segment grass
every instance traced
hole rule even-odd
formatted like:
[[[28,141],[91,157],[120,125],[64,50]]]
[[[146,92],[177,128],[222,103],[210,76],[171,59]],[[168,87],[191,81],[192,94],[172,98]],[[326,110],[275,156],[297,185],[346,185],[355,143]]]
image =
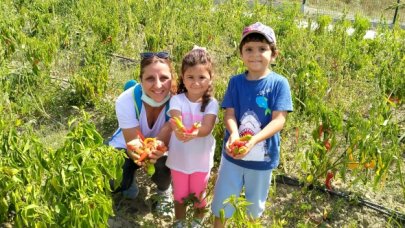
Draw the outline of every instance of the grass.
[[[404,96],[402,77],[403,73],[403,43],[396,42],[403,39],[403,31],[380,27],[381,35],[372,40],[362,40],[363,30],[368,29],[368,24],[361,20],[354,23],[344,20],[335,22],[334,31],[301,29],[296,24],[297,20],[312,21],[299,12],[299,7],[272,8],[260,5],[245,5],[235,0],[212,6],[210,1],[200,1],[206,8],[195,8],[191,1],[140,1],[133,0],[126,2],[97,1],[98,7],[94,13],[65,1],[43,1],[34,6],[21,2],[22,12],[34,14],[6,14],[8,26],[0,28],[6,38],[0,37],[0,61],[0,85],[5,87],[1,89],[0,108],[4,122],[0,120],[0,127],[5,125],[4,132],[14,127],[20,133],[24,133],[23,125],[13,126],[13,122],[34,122],[36,133],[45,147],[59,149],[67,133],[68,119],[80,116],[79,109],[91,114],[91,120],[105,139],[109,137],[117,127],[114,105],[114,101],[121,92],[124,81],[138,77],[139,65],[110,55],[114,53],[135,59],[144,50],[170,50],[177,70],[182,56],[195,44],[207,47],[214,57],[216,65],[215,97],[221,102],[230,75],[241,72],[243,68],[238,55],[237,46],[243,26],[255,21],[269,23],[276,31],[281,52],[274,70],[286,76],[291,83],[296,111],[289,115],[287,124],[282,132],[281,165],[274,173],[281,173],[304,179],[309,172],[307,155],[319,149],[312,136],[320,121],[328,118],[330,109],[350,119],[350,114],[358,115],[373,128],[358,129],[359,141],[367,141],[365,156],[378,154],[387,155],[403,150],[405,146],[388,137],[405,128],[403,118],[390,118],[394,115],[401,116],[404,112],[404,106],[387,106],[383,96],[393,91],[402,100]],[[372,224],[363,222],[371,213],[360,215],[362,209],[323,194],[275,183],[272,187],[266,213],[263,220],[264,225],[309,227],[317,225],[348,226],[366,226]],[[402,159],[398,167],[396,161],[389,164],[385,189],[377,189],[373,184],[374,171],[339,172],[333,183],[336,188],[359,192],[382,204],[386,202],[401,211],[405,211],[398,172],[398,168],[405,167]],[[83,85],[88,85],[85,79],[92,78],[99,83],[97,74],[106,72],[96,70],[99,65],[108,70],[106,83],[97,84],[102,92],[95,94],[89,102],[78,101],[80,96],[73,84],[72,77],[82,72]],[[0,196],[7,200],[12,199],[23,207],[29,204],[43,205],[32,197],[26,202],[17,197],[7,198],[11,192],[25,195],[25,179],[37,189],[42,189],[42,185],[36,185],[33,177],[24,173],[24,177],[17,175],[23,182],[17,186],[20,191],[0,191]],[[224,129],[222,111],[213,134],[217,137],[216,161],[211,180],[208,198],[212,200],[212,190],[218,165]],[[350,143],[351,138],[347,136],[345,118],[340,118],[336,121],[344,127],[335,129],[337,141],[333,153],[340,155]],[[15,166],[27,172],[41,166],[34,163],[21,162]],[[5,158],[11,167],[14,160],[8,155],[19,152],[11,150],[2,153],[1,166]],[[351,37],[346,34],[346,28],[354,25],[361,29]],[[55,195],[51,188],[44,188],[40,195]],[[391,127],[390,132],[384,131],[383,123],[387,120]],[[14,9],[16,3],[9,1],[3,5]],[[121,216],[130,219],[136,219],[133,212]],[[49,21],[61,21],[52,25],[55,30],[49,31]],[[345,4],[321,1],[330,4],[342,8]],[[22,21],[27,31],[18,33]],[[75,9],[75,13],[61,10],[60,7]],[[31,151],[28,155],[45,154],[41,151]],[[298,109],[298,98],[304,102],[302,109]],[[47,177],[40,174],[40,180],[48,183]],[[153,219],[144,221],[145,226],[153,224]],[[18,141],[17,148],[28,144]],[[55,181],[62,175],[51,174]],[[8,140],[2,140],[0,144],[7,146]],[[40,63],[37,70],[38,59],[48,60]],[[385,220],[378,220],[375,224],[384,224]],[[309,7],[315,1],[306,1]],[[86,66],[90,71],[80,71]],[[374,110],[375,116],[369,114],[370,110]],[[91,1],[81,0],[82,5]],[[354,125],[355,130],[364,126]],[[105,38],[111,35],[111,43]],[[48,44],[56,49],[48,50]],[[85,181],[83,185],[95,183]],[[320,175],[319,184],[324,181]],[[158,7],[162,10],[149,10]],[[38,102],[31,101],[43,101],[43,106]],[[374,109],[381,105],[381,110]],[[52,210],[54,205],[47,205]]]

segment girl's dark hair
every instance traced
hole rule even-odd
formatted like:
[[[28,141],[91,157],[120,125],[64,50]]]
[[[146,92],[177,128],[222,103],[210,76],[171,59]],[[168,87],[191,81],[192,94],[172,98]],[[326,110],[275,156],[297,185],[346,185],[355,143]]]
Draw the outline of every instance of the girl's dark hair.
[[[271,42],[271,44],[265,37],[265,36],[259,33],[250,33],[252,34],[248,34],[240,43],[239,48],[240,53],[242,53],[242,49],[245,44],[249,42],[261,42],[266,43],[270,45],[270,49],[272,52],[272,57],[276,56],[278,54],[278,50],[275,44],[276,43]]]
[[[176,75],[170,59],[168,58],[160,58],[157,56],[153,56],[149,58],[143,58],[140,63],[140,79],[142,82],[142,77],[144,73],[144,69],[148,66],[154,63],[158,63],[159,62],[168,65],[170,70],[172,79],[171,90],[171,94],[176,94],[177,90]]]
[[[211,82],[212,80],[214,75],[213,70],[213,65],[211,57],[208,52],[204,49],[200,48],[196,48],[187,53],[183,58],[182,62],[181,71],[181,76],[179,79],[177,92],[178,94],[182,93],[187,92],[187,90],[183,82],[183,78],[185,73],[188,68],[195,66],[199,64],[204,65],[210,76]],[[211,83],[202,98],[202,103],[200,111],[204,112],[206,107],[213,96],[214,92],[212,83]]]

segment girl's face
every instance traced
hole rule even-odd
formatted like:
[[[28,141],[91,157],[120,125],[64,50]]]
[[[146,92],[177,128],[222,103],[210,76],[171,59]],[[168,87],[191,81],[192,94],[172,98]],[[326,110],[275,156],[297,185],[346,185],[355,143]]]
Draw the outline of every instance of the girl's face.
[[[170,68],[166,63],[158,62],[154,62],[144,68],[143,71],[141,82],[144,93],[154,100],[154,101],[159,102],[163,101],[165,97],[169,94],[171,88],[172,76]]]
[[[272,60],[272,52],[270,48],[270,45],[264,42],[248,42],[243,45],[241,53],[241,57],[244,63],[247,68],[250,75],[254,77],[258,77],[265,76],[270,71],[269,68],[270,63]]]
[[[187,68],[184,73],[182,77],[183,82],[187,90],[187,96],[189,100],[193,102],[197,102],[201,101],[202,97],[208,89],[210,84],[211,84],[211,77],[208,70],[207,70],[205,65],[199,64],[198,63],[197,65]]]

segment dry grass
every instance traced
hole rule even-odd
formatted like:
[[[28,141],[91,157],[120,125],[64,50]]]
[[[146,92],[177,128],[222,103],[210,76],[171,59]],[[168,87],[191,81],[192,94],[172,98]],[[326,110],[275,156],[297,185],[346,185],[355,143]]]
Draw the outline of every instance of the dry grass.
[[[381,0],[377,1],[365,0],[306,0],[304,4],[308,7],[315,8],[321,11],[335,11],[340,13],[345,12],[349,15],[354,15],[359,14],[363,16],[367,17],[373,20],[378,20],[382,18],[388,22],[391,23],[394,17],[395,9],[386,9],[391,6],[397,2],[396,0]],[[398,11],[397,21],[401,23],[405,23],[405,8],[403,8]],[[302,4],[304,0],[279,0],[279,2],[286,2],[290,3],[292,2]]]

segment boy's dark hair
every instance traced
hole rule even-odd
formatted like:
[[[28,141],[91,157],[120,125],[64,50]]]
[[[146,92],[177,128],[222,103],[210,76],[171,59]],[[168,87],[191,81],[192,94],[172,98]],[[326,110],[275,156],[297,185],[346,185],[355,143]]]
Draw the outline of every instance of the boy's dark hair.
[[[213,70],[213,64],[211,58],[211,57],[207,51],[201,48],[196,48],[187,53],[183,58],[182,62],[181,71],[181,77],[179,77],[178,87],[177,94],[187,92],[187,90],[183,82],[184,73],[185,73],[188,68],[201,64],[204,65],[210,76],[211,82],[212,80],[214,75]],[[206,92],[203,96],[202,99],[202,103],[200,111],[204,113],[205,109],[214,93],[213,90],[213,86],[214,85],[210,84]]]
[[[274,43],[270,43],[265,37],[265,36],[259,33],[250,33],[252,34],[248,34],[240,43],[239,48],[240,53],[242,53],[242,49],[245,44],[249,42],[261,42],[269,44],[272,54],[273,57],[278,54],[278,50],[275,44]]]

